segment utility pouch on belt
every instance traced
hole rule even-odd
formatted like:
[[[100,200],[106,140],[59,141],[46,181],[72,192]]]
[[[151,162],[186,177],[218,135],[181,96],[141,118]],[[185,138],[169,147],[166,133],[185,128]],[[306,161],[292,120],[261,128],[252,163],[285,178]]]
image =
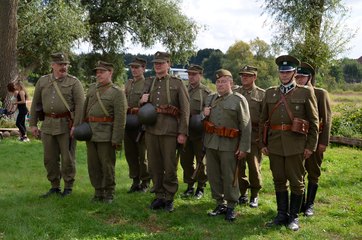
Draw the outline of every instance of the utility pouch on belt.
[[[303,119],[299,118],[294,118],[292,124],[292,126],[291,131],[303,134],[308,134],[309,128],[309,122]]]

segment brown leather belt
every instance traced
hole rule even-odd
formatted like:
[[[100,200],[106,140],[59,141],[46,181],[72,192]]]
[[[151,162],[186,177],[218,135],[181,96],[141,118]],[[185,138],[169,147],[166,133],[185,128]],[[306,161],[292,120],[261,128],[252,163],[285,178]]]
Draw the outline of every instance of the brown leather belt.
[[[290,131],[292,129],[292,125],[288,124],[283,124],[279,125],[270,125],[270,128],[273,130]]]
[[[87,117],[89,118],[85,118],[84,121],[87,122],[113,122],[113,117]]]
[[[222,137],[234,138],[239,136],[240,135],[240,131],[237,129],[233,128],[229,128],[217,126],[215,126],[212,122],[208,121],[204,121],[204,128],[206,132],[211,134],[215,134]]]
[[[127,110],[127,114],[132,114],[133,115],[138,114],[139,110],[139,108],[135,107],[133,108],[128,108]]]
[[[47,117],[54,118],[61,118],[70,117],[70,113],[69,112],[65,112],[63,113],[45,113],[46,118]]]

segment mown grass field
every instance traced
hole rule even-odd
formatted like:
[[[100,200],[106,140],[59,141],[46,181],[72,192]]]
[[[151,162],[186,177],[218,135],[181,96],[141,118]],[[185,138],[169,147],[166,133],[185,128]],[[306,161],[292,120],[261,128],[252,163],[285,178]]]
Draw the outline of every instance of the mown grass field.
[[[33,139],[30,143],[22,143],[10,137],[0,142],[0,239],[10,240],[33,239],[90,239],[95,240],[110,239],[248,239],[362,239],[362,150],[345,147],[332,146],[326,151],[321,180],[316,202],[316,216],[310,218],[300,217],[301,231],[293,232],[285,228],[266,228],[265,224],[276,215],[276,205],[268,158],[264,158],[262,167],[264,183],[260,196],[260,208],[252,209],[247,206],[236,207],[238,217],[235,223],[228,223],[221,217],[210,218],[206,215],[207,211],[213,209],[215,204],[210,195],[209,185],[206,190],[206,195],[201,201],[180,199],[179,194],[185,190],[186,185],[181,183],[175,203],[175,211],[171,213],[149,210],[148,206],[153,197],[150,193],[126,194],[131,182],[128,176],[128,169],[125,159],[118,156],[116,172],[116,199],[112,205],[90,202],[93,192],[89,181],[86,162],[85,143],[79,143],[77,154],[77,174],[73,195],[64,199],[55,197],[40,200],[39,195],[47,191],[49,186],[42,160],[42,149],[41,142]],[[182,182],[182,170],[180,166],[178,174],[180,182]]]

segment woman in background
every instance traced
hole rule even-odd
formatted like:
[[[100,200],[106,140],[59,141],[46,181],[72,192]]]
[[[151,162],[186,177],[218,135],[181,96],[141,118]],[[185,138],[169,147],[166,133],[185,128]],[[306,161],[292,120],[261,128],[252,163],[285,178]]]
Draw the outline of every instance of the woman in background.
[[[25,118],[28,113],[28,110],[26,106],[26,101],[28,97],[26,90],[23,84],[19,81],[18,81],[14,83],[13,82],[8,84],[7,87],[8,91],[13,94],[11,97],[12,105],[13,103],[12,108],[10,111],[14,111],[18,108],[18,115],[16,121],[16,126],[19,128],[20,136],[19,140],[24,142],[28,142],[29,140],[26,134]]]

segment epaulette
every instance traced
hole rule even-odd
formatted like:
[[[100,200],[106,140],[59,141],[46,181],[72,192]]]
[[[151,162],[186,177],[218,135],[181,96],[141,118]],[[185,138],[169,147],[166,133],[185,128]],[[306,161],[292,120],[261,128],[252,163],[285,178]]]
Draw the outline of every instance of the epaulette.
[[[208,93],[208,94],[211,93],[211,90],[207,88],[208,87],[200,83],[199,88],[200,86],[200,90],[201,89]]]
[[[68,74],[67,75],[68,77],[78,80],[75,76]]]
[[[265,90],[257,86],[256,85],[256,89],[259,91],[265,92]]]
[[[237,92],[233,92],[233,96],[234,95],[242,99],[245,97],[241,94]]]

